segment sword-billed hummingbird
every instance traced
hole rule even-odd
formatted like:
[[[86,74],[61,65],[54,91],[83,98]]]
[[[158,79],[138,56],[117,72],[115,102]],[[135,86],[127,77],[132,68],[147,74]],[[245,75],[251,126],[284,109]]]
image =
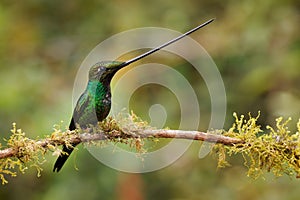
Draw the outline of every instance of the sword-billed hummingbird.
[[[111,106],[111,98],[110,83],[115,73],[126,66],[139,60],[173,43],[194,32],[212,22],[215,19],[212,19],[183,34],[178,37],[163,44],[149,51],[134,58],[124,62],[118,61],[105,61],[99,62],[92,66],[89,71],[89,78],[87,86],[85,90],[78,100],[74,110],[72,118],[69,126],[69,130],[75,130],[78,124],[81,128],[85,128],[89,125],[96,125],[98,121],[101,121],[105,119],[109,113]],[[72,144],[72,147],[64,145],[62,151],[63,151],[55,162],[53,171],[59,172],[73,150],[76,144]]]

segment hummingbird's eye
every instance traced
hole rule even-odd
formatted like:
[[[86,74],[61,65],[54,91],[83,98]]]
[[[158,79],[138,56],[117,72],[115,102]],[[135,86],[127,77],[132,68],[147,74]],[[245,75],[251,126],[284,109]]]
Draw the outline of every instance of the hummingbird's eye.
[[[101,66],[97,69],[98,74],[99,72],[104,70],[104,68],[105,67]]]

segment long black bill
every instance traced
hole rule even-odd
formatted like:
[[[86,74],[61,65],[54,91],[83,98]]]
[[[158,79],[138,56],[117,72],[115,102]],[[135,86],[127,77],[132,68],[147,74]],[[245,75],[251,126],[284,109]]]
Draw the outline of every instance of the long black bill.
[[[174,43],[179,40],[196,31],[201,28],[211,23],[215,19],[211,19],[196,27],[181,35],[159,46],[145,53],[138,56],[127,61],[126,61],[119,66],[121,68],[133,63],[147,56],[152,54],[157,51],[158,51],[163,48],[173,43]]]

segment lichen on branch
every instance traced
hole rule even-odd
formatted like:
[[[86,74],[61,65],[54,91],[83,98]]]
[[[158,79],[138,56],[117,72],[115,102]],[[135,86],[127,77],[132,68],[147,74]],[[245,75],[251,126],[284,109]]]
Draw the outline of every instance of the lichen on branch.
[[[300,139],[299,135],[300,129],[300,120],[298,121],[296,133],[291,134],[288,127],[288,123],[292,120],[290,119],[284,121],[282,117],[276,118],[276,127],[267,126],[265,131],[262,131],[261,127],[257,123],[259,116],[253,118],[250,114],[247,121],[244,116],[238,117],[237,114],[233,114],[236,120],[232,127],[223,135],[231,137],[240,138],[243,142],[231,146],[217,145],[214,148],[218,155],[218,167],[224,167],[230,164],[226,161],[226,157],[238,154],[242,155],[244,159],[244,163],[248,168],[247,175],[255,179],[262,176],[267,172],[271,172],[277,177],[286,174],[290,176],[296,175],[298,179],[300,175]]]
[[[24,163],[31,163],[30,167],[31,166],[36,168],[38,172],[38,177],[42,169],[39,165],[44,162],[44,157],[36,156],[39,154],[44,155],[46,149],[37,144],[35,140],[32,140],[26,137],[24,132],[20,129],[17,129],[16,123],[13,123],[13,126],[11,130],[12,135],[10,137],[7,141],[7,148],[1,151],[0,155],[4,155],[0,162],[0,178],[3,184],[8,183],[4,175],[9,175],[13,177],[17,175],[16,169],[24,174],[27,167]]]
[[[241,154],[245,160],[244,164],[248,167],[248,176],[255,178],[261,177],[266,172],[271,172],[278,176],[285,174],[300,176],[300,140],[299,136],[300,128],[300,119],[297,125],[298,132],[291,134],[288,128],[289,119],[285,121],[281,118],[277,118],[275,127],[268,126],[264,132],[257,122],[259,115],[256,117],[251,116],[247,119],[243,115],[239,117],[234,112],[235,122],[228,131],[222,130],[215,130],[206,132],[162,129],[156,129],[152,127],[132,113],[130,115],[120,115],[115,118],[109,117],[95,126],[91,126],[86,129],[79,129],[72,131],[66,129],[62,129],[61,126],[54,126],[54,131],[50,135],[46,135],[43,139],[31,139],[26,137],[25,133],[14,124],[12,129],[10,138],[6,141],[6,146],[0,145],[0,178],[3,184],[7,183],[7,176],[15,177],[18,172],[24,173],[27,168],[32,167],[36,168],[39,176],[42,169],[42,164],[46,161],[44,156],[47,152],[51,152],[54,156],[58,156],[61,152],[60,145],[66,145],[71,147],[71,144],[88,143],[93,144],[100,141],[106,143],[111,142],[114,144],[122,143],[130,147],[135,149],[137,153],[145,153],[144,140],[149,139],[156,142],[160,138],[167,138],[197,140],[215,143],[213,152],[218,156],[218,167],[223,167],[231,165],[227,162],[227,157],[232,155]]]

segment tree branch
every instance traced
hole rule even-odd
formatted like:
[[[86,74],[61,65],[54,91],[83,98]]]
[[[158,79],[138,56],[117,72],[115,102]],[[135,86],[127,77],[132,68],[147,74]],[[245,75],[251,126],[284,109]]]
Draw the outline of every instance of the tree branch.
[[[239,143],[243,143],[243,140],[235,138],[227,137],[228,136],[219,135],[208,133],[198,131],[194,131],[174,130],[170,130],[161,129],[157,130],[145,130],[141,132],[142,137],[146,137],[165,138],[173,138],[182,139],[197,140],[204,141],[212,143],[218,143],[231,146],[231,145]]]
[[[243,143],[243,140],[214,134],[197,131],[173,130],[158,129],[158,130],[153,129],[149,130],[141,130],[137,133],[125,133],[128,131],[114,130],[109,132],[111,133],[107,133],[103,131],[99,131],[95,134],[90,133],[76,134],[70,135],[67,142],[71,144],[76,144],[103,140],[114,139],[123,138],[121,139],[140,138],[170,138],[183,139],[203,141],[214,143],[218,143],[226,145],[231,145],[239,143]],[[56,146],[62,145],[66,143],[65,141],[56,139],[47,139],[49,138],[37,141],[36,144],[42,148],[48,148],[49,145]],[[6,149],[0,150],[0,159],[11,157],[16,157],[19,153],[19,149],[11,147]]]
[[[66,131],[61,130],[59,126],[55,126],[54,131],[51,135],[39,140],[35,140],[27,138],[22,130],[17,128],[15,122],[13,125],[12,134],[8,140],[6,140],[7,148],[0,149],[0,179],[4,185],[7,181],[4,175],[12,176],[16,176],[17,171],[24,172],[27,168],[24,164],[30,162],[32,166],[36,168],[39,174],[42,170],[41,165],[45,159],[44,155],[47,151],[51,151],[56,155],[61,153],[59,146],[64,145],[71,146],[75,144],[92,142],[97,141],[109,141],[119,143],[129,144],[135,147],[137,151],[143,151],[141,139],[166,138],[171,138],[204,141],[219,144],[214,146],[214,153],[216,153],[218,160],[218,167],[224,167],[229,165],[225,157],[240,154],[244,159],[244,163],[248,168],[248,176],[255,178],[262,176],[265,172],[271,172],[276,176],[282,176],[282,174],[286,174],[290,176],[294,174],[300,178],[300,140],[299,136],[300,130],[300,119],[298,120],[296,131],[291,133],[287,125],[291,119],[283,120],[282,117],[276,119],[276,123],[274,127],[269,126],[263,131],[257,122],[259,115],[253,118],[249,113],[249,119],[245,119],[244,115],[238,116],[234,112],[235,122],[229,130],[217,130],[210,132],[160,129],[154,129],[148,126],[147,123],[140,120],[133,114],[126,118],[121,116],[120,120],[114,119],[110,117],[101,122],[96,126],[91,126],[85,130],[81,129],[73,131],[66,130]]]

